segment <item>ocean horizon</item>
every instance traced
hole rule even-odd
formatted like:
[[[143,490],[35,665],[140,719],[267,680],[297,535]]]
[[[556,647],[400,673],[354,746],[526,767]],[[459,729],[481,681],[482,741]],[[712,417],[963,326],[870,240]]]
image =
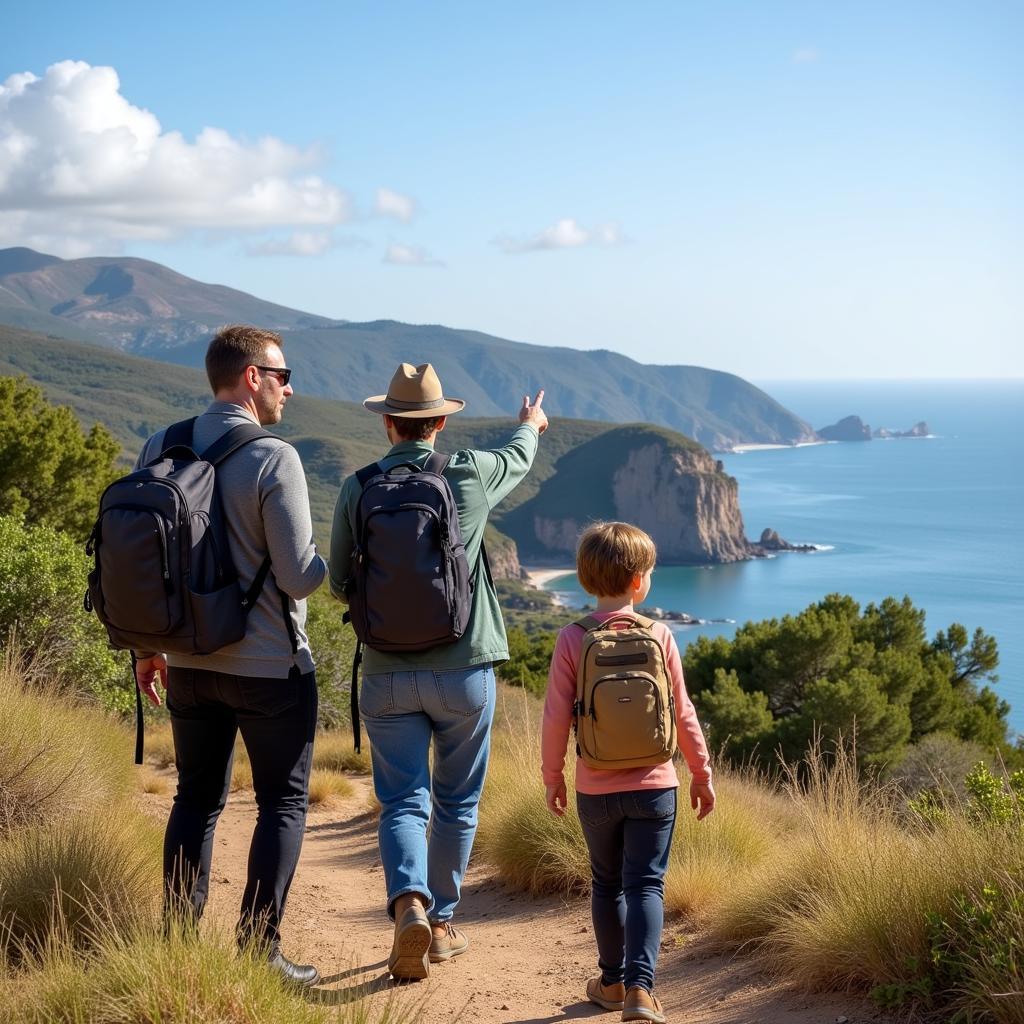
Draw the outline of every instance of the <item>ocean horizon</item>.
[[[710,567],[658,567],[647,603],[700,618],[731,621],[673,628],[682,647],[701,634],[731,636],[741,623],[796,613],[831,592],[849,593],[863,605],[906,595],[925,612],[929,638],[954,622],[995,635],[999,648],[998,681],[990,685],[1012,706],[1008,719],[1012,730],[1024,733],[1024,641],[1019,620],[1024,607],[1024,546],[1021,542],[1024,496],[1024,379],[951,381],[759,381],[757,385],[817,429],[856,414],[872,427],[906,430],[921,420],[929,424],[931,437],[746,450],[720,455],[727,471],[737,479],[746,534],[754,540],[769,526],[790,542],[817,545],[817,551]],[[573,604],[588,599],[572,574],[549,580],[545,586]]]

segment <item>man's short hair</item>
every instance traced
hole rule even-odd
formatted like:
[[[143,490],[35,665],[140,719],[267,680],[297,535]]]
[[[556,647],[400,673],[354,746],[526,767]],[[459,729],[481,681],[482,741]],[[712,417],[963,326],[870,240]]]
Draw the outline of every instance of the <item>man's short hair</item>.
[[[652,538],[642,530],[625,522],[600,522],[589,527],[581,534],[577,550],[577,574],[580,584],[588,593],[600,597],[621,596],[629,590],[634,576],[645,574],[654,568],[656,561],[656,547]]]
[[[442,417],[406,417],[390,416],[397,433],[403,440],[412,441],[424,440],[436,429],[437,425]]]
[[[283,342],[280,334],[249,325],[237,324],[223,327],[209,343],[205,359],[205,366],[211,388],[215,394],[223,388],[233,387],[247,366],[265,364],[268,346],[273,345],[283,348]]]

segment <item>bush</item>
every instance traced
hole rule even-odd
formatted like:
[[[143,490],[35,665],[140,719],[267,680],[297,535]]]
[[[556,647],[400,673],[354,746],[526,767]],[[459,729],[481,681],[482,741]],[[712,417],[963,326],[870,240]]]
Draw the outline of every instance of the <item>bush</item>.
[[[510,660],[498,667],[498,672],[502,680],[510,685],[519,686],[538,696],[543,697],[546,691],[549,667],[557,634],[550,632],[529,633],[521,629],[512,628],[507,631]]]
[[[90,561],[73,538],[49,526],[27,527],[19,518],[0,515],[0,651],[18,652],[28,679],[56,682],[63,688],[96,698],[105,708],[127,712],[134,708],[134,687],[127,653],[111,652],[106,633],[96,617],[82,610]]]
[[[238,955],[233,938],[217,932],[202,938],[177,932],[164,939],[152,928],[115,929],[100,927],[96,951],[88,960],[80,957],[71,944],[55,940],[31,962],[32,969],[0,980],[0,1024],[192,1024],[207,1021],[211,1024],[398,1024],[416,1019],[416,1003],[404,1011],[393,996],[353,1000],[337,1006],[320,1005],[289,988],[255,956]]]
[[[13,828],[54,818],[58,815],[100,813],[132,789],[131,738],[125,729],[96,710],[66,704],[52,688],[29,688],[10,661],[0,666],[0,722],[4,722],[4,737],[0,747],[0,837]]]
[[[97,423],[86,436],[70,408],[49,406],[41,389],[22,378],[0,377],[0,515],[10,515],[34,524],[43,524],[65,530],[83,542],[98,513],[99,498],[106,485],[121,473],[114,464],[121,446],[104,427]]]
[[[334,728],[350,723],[351,671],[356,639],[351,626],[343,624],[342,619],[346,606],[332,597],[325,586],[308,598],[306,630],[315,662],[319,697],[319,722],[326,728]]]
[[[86,813],[20,829],[0,842],[0,924],[9,942],[8,951],[18,954],[43,948],[54,933],[63,933],[75,947],[93,941],[98,923],[122,928],[151,917],[160,894],[160,834],[153,822],[128,809],[115,807],[100,814]]]
[[[355,791],[353,784],[345,775],[335,771],[320,769],[314,769],[311,773],[309,785],[309,802],[311,806],[318,806],[329,807],[340,801],[351,797]]]
[[[313,758],[313,768],[339,772],[348,772],[366,774],[371,773],[371,762],[368,740],[364,738],[361,751],[357,753],[354,748],[354,741],[349,729],[324,729],[317,732],[314,745]]]

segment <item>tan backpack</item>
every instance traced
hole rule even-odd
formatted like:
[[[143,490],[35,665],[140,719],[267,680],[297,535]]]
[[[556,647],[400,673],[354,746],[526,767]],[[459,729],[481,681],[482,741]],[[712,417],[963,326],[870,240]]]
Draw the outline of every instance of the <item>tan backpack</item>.
[[[652,633],[653,621],[638,615],[624,613],[602,623],[592,615],[575,623],[586,631],[581,650],[577,678],[577,698],[574,710],[577,736],[577,752],[587,766],[598,769],[621,769],[656,765],[670,760],[677,748],[673,693],[663,648]],[[626,628],[613,628],[615,624],[624,621],[631,624]]]

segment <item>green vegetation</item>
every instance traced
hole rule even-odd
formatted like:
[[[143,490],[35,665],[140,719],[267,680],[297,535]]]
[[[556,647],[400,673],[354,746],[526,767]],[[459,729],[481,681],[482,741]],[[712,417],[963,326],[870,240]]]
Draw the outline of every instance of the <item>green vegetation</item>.
[[[85,436],[71,409],[49,405],[40,388],[18,378],[0,377],[0,514],[18,517],[31,524],[44,524],[56,527],[84,540],[92,526],[102,491],[118,474],[115,465],[119,444],[103,426],[95,424]]]
[[[862,609],[850,596],[832,594],[796,615],[743,625],[732,639],[699,637],[683,654],[687,688],[708,727],[709,743],[737,762],[752,757],[767,765],[779,750],[787,761],[798,760],[816,735],[835,740],[856,736],[858,761],[862,765],[896,764],[910,744],[939,731],[1012,759],[1017,752],[1007,744],[1007,706],[983,680],[990,678],[999,661],[995,640],[979,630],[971,637],[956,623],[927,641],[924,612],[907,599],[890,598]]]
[[[134,708],[134,687],[127,653],[110,650],[105,632],[97,618],[84,612],[82,606],[90,564],[79,541],[49,525],[27,526],[17,517],[0,515],[0,655],[17,653],[28,676],[34,680],[48,680],[66,690],[91,697],[107,708],[126,712]]]
[[[666,909],[687,914],[717,949],[755,953],[765,965],[806,990],[860,990],[886,1005],[962,1014],[954,1019],[1018,1024],[1024,1017],[1024,975],[1019,952],[1024,942],[1024,886],[1020,885],[1024,823],[1019,788],[978,765],[964,784],[973,797],[965,804],[949,802],[940,818],[913,815],[901,790],[861,771],[852,752],[838,746],[827,753],[819,745],[778,779],[720,766],[715,773],[719,807],[699,824],[682,797],[666,883]],[[498,722],[492,766],[481,806],[478,850],[511,884],[534,893],[585,892],[590,878],[586,850],[572,800],[566,818],[557,821],[546,809],[539,773],[538,703],[525,693]],[[572,789],[571,754],[567,782]]]

